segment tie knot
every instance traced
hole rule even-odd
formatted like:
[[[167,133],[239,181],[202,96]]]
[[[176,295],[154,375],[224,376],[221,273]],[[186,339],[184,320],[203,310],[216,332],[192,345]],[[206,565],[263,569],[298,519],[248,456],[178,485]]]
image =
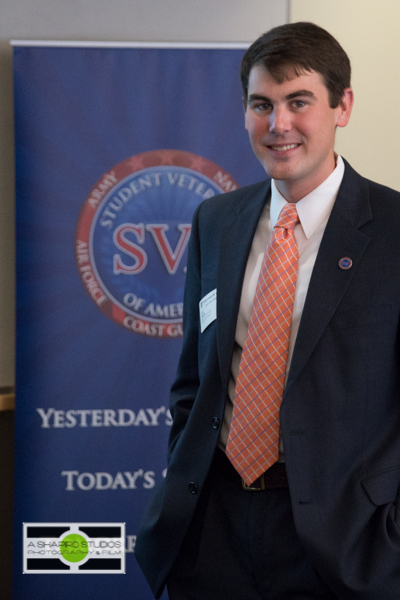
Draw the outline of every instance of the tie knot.
[[[281,227],[287,229],[294,229],[295,225],[300,222],[297,212],[296,204],[286,203],[282,209],[275,227]]]

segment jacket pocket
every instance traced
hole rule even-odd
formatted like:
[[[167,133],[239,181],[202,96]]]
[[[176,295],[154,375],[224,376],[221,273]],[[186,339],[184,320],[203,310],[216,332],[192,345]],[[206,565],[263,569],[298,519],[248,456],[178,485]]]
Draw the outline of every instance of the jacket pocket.
[[[400,481],[400,466],[399,466],[368,476],[361,481],[363,487],[372,502],[377,506],[392,503],[396,500],[398,493]]]
[[[385,304],[383,305],[379,305],[339,312],[335,314],[331,321],[331,329],[336,330],[347,328],[352,328],[360,326],[369,326],[389,321],[393,313],[391,304]]]

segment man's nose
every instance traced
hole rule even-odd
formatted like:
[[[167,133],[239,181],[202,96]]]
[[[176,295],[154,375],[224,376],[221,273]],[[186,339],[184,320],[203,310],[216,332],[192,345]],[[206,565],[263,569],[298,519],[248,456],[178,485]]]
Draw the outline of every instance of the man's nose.
[[[291,119],[290,112],[284,107],[275,107],[273,111],[270,113],[270,117],[269,126],[270,131],[280,135],[290,130],[291,128]]]

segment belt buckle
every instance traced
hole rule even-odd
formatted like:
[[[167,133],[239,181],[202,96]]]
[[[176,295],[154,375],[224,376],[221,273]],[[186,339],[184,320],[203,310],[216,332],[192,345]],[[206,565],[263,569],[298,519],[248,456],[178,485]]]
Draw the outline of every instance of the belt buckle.
[[[252,484],[248,485],[246,483],[242,478],[241,480],[242,484],[242,488],[246,491],[261,491],[266,489],[265,484],[265,480],[264,476],[265,474],[264,473],[256,479]],[[255,482],[259,482],[258,486],[254,487]]]

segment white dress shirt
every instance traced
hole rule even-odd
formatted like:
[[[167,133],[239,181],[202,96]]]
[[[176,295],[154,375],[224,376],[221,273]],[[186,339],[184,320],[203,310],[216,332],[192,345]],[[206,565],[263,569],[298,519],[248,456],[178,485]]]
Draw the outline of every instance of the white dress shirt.
[[[296,203],[297,210],[300,221],[295,227],[294,231],[297,243],[299,255],[299,263],[292,319],[286,375],[288,375],[296,338],[312,272],[322,238],[344,174],[344,162],[338,155],[335,169],[323,183]],[[272,179],[271,184],[271,202],[263,209],[253,240],[244,277],[236,330],[235,342],[228,393],[229,397],[226,404],[224,422],[222,426],[219,445],[225,450],[232,416],[235,387],[243,347],[247,333],[254,296],[264,254],[269,242],[274,227],[277,222],[281,211],[286,201],[280,193]],[[281,445],[281,456],[284,451]]]

